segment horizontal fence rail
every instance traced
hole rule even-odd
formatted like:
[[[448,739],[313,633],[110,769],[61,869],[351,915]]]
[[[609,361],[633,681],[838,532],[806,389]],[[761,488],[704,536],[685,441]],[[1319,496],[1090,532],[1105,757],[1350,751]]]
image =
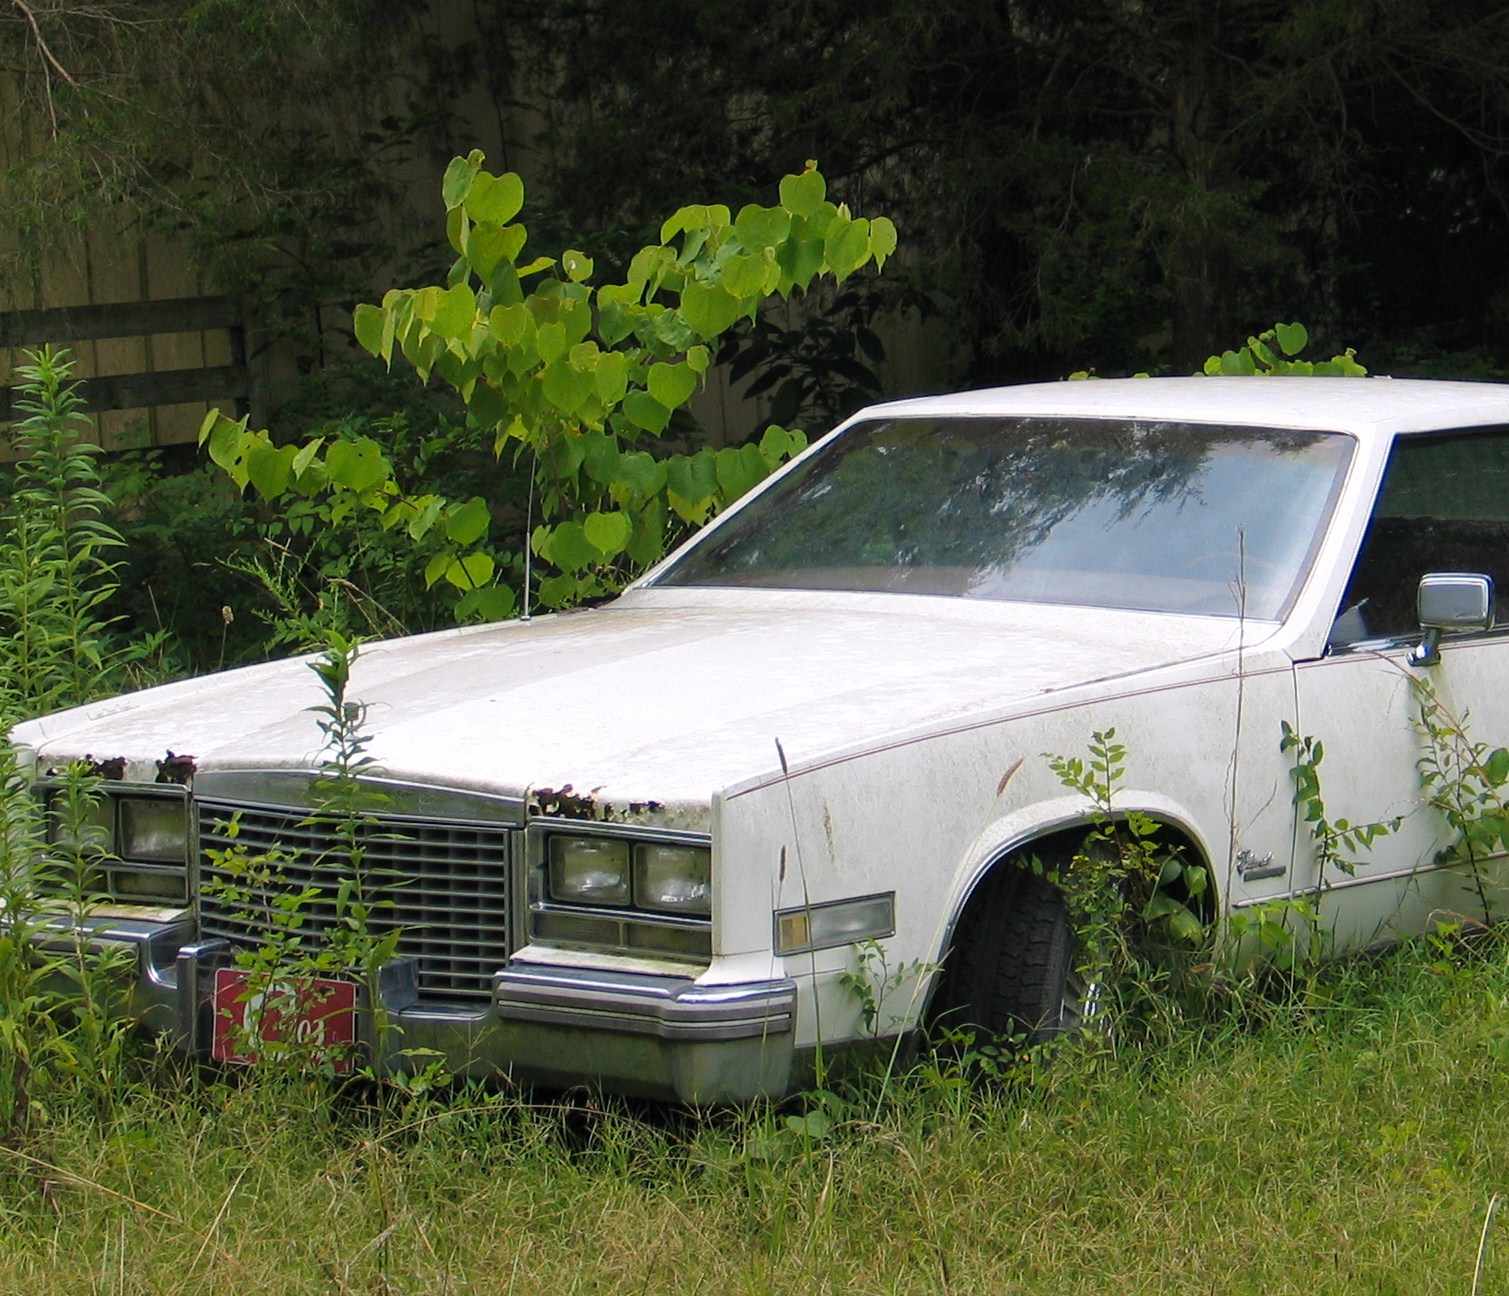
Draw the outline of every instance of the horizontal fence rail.
[[[250,396],[242,319],[235,300],[221,296],[85,305],[0,313],[0,349],[15,349],[122,338],[148,338],[156,335],[224,330],[230,339],[230,364],[91,377],[81,380],[81,393],[92,413],[190,403],[236,402],[239,410]],[[0,424],[16,418],[12,388],[0,388]]]

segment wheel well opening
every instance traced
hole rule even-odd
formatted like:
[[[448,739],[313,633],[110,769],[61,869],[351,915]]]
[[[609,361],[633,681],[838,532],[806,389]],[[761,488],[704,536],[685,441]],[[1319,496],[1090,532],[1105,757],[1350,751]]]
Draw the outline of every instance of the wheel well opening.
[[[983,871],[963,898],[950,929],[954,934],[965,914],[987,889],[988,880],[1001,869],[1030,870],[1034,857],[1047,867],[1068,863],[1082,848],[1091,827],[1081,824],[1057,829],[1012,847],[998,855]],[[1166,821],[1154,820],[1155,830],[1150,840],[1159,855],[1176,857],[1185,863],[1204,867],[1207,883],[1199,895],[1193,895],[1182,874],[1165,888],[1172,897],[1186,904],[1205,922],[1210,922],[1218,912],[1214,873],[1204,853],[1192,838],[1178,826]]]
[[[1044,891],[1063,897],[1043,873],[1069,864],[1083,848],[1090,827],[1076,825],[1055,830],[1002,852],[980,874],[962,900],[947,929],[938,960],[940,968],[924,1018],[931,1022],[966,1005],[969,987],[981,984],[981,962],[996,955],[988,947],[1008,937],[1010,908],[1027,902],[1041,910],[1048,904]],[[1176,825],[1158,820],[1151,841],[1157,857],[1172,858],[1204,870],[1204,887],[1191,887],[1188,869],[1179,871],[1157,888],[1190,910],[1207,927],[1218,912],[1213,869],[1195,841]]]

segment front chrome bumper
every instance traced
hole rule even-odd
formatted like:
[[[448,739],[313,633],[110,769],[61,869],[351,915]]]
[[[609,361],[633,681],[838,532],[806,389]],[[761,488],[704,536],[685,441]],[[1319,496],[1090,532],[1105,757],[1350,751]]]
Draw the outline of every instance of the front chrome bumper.
[[[423,1065],[438,1054],[451,1074],[553,1088],[594,1087],[607,1092],[703,1105],[744,1102],[790,1093],[794,1081],[796,984],[785,978],[707,987],[683,977],[514,962],[494,973],[490,1005],[453,1005],[420,1001],[409,965],[399,961],[383,969],[379,987],[392,1033],[376,1063],[379,1070],[403,1071],[416,1056]],[[37,933],[39,944],[58,948],[82,938],[91,948],[120,951],[124,1009],[145,1029],[169,1035],[181,1050],[208,1055],[211,1036],[211,989],[216,969],[231,965],[232,951],[224,941],[193,942],[192,924],[91,916],[76,926],[58,919]]]
[[[494,1007],[504,1051],[535,1082],[557,1086],[579,1084],[586,1078],[607,1089],[698,1104],[741,1101],[785,1095],[791,1086],[797,986],[789,979],[703,987],[685,978],[515,964],[494,975]]]

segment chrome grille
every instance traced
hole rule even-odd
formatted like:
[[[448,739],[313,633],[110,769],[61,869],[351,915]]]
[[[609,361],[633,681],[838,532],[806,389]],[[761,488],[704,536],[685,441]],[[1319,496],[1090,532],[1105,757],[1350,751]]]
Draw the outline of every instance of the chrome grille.
[[[397,955],[414,960],[420,996],[435,1000],[488,1000],[491,973],[504,963],[510,950],[508,881],[512,831],[495,825],[375,815],[365,817],[357,829],[365,898],[375,905],[370,927],[376,934],[398,930]],[[267,939],[272,898],[277,892],[306,889],[316,893],[299,907],[301,938],[318,940],[337,920],[336,890],[351,872],[342,829],[307,810],[200,801],[198,900],[201,939],[223,938],[240,945]],[[221,854],[230,850],[247,859],[270,858],[272,878],[250,884],[227,868]],[[245,892],[232,900],[223,893],[228,886]]]

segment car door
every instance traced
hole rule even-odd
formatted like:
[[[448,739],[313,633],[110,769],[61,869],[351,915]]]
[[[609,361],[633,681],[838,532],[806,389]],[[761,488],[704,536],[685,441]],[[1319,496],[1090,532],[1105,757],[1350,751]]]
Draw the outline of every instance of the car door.
[[[1477,572],[1492,578],[1501,596],[1509,596],[1509,428],[1399,437],[1396,443],[1324,658],[1296,665],[1297,736],[1312,745],[1293,748],[1290,758],[1314,764],[1314,794],[1301,799],[1294,886],[1318,897],[1321,921],[1338,946],[1361,945],[1424,929],[1435,920],[1481,922],[1498,918],[1507,909],[1505,852],[1479,844],[1465,855],[1440,801],[1486,794],[1489,813],[1501,801],[1489,775],[1498,776],[1498,764],[1472,759],[1509,743],[1509,626],[1444,637],[1437,664],[1417,666],[1408,657],[1422,637],[1414,607],[1420,577],[1427,572]],[[1382,830],[1348,833],[1347,828],[1377,824]]]

